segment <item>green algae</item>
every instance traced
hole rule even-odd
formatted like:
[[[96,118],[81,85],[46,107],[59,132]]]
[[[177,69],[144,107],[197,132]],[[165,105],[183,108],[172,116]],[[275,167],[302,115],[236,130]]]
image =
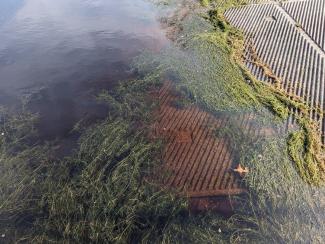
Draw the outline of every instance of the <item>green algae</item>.
[[[202,5],[202,6],[206,7],[210,4],[210,0],[200,0],[200,1]]]
[[[288,140],[288,152],[290,156],[295,163],[298,171],[302,178],[309,184],[322,185],[324,182],[325,161],[321,151],[323,150],[320,140],[318,139],[316,127],[312,127],[311,122],[303,118],[302,117],[299,121],[301,129],[291,134]]]
[[[305,184],[291,160],[294,156],[303,162],[303,173],[306,166],[302,160],[314,156],[308,153],[315,149],[314,137],[308,127],[291,135],[292,143],[287,141],[288,134],[276,133],[270,136],[251,136],[238,121],[238,116],[253,113],[251,121],[255,130],[265,126],[282,127],[282,119],[288,116],[290,106],[305,108],[304,104],[284,97],[282,93],[254,79],[236,60],[239,55],[232,45],[241,46],[242,36],[227,25],[220,29],[220,24],[212,25],[201,17],[191,16],[183,24],[183,35],[178,43],[184,49],[172,48],[159,54],[147,53],[135,60],[135,68],[143,76],[136,80],[124,82],[111,91],[99,94],[98,101],[106,103],[111,112],[107,119],[90,128],[83,128],[79,145],[74,154],[62,160],[53,159],[51,145],[42,145],[36,142],[35,116],[27,112],[13,115],[2,112],[1,131],[5,131],[5,137],[1,137],[1,171],[0,225],[1,233],[6,233],[6,240],[41,243],[51,242],[94,243],[110,242],[178,243],[270,243],[321,242],[325,239],[322,201],[324,196],[320,189]],[[212,213],[195,216],[188,213],[186,200],[159,188],[148,180],[159,159],[161,145],[148,140],[147,135],[152,111],[157,104],[148,95],[148,91],[159,87],[165,79],[174,80],[179,92],[186,97],[186,103],[195,103],[217,116],[230,116],[229,123],[220,131],[216,131],[216,136],[227,138],[234,149],[237,162],[249,168],[250,172],[243,181],[249,190],[248,195],[237,199],[243,204],[229,220]]]
[[[211,4],[213,3],[217,4],[217,6],[221,8],[222,7],[228,7],[228,8],[232,6],[236,6],[244,4],[248,3],[247,2],[246,0],[231,0],[227,1],[221,0],[200,0],[201,4],[205,7],[207,7]]]

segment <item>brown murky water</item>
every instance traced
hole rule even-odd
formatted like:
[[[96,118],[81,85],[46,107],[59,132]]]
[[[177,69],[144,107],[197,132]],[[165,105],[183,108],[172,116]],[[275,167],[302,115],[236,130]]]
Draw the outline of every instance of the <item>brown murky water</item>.
[[[29,107],[35,112],[40,113],[40,132],[45,139],[66,138],[68,143],[69,133],[75,123],[82,119],[95,120],[106,115],[106,108],[99,105],[95,102],[94,95],[102,89],[108,89],[118,81],[132,77],[130,66],[131,59],[145,49],[157,50],[168,43],[158,21],[156,7],[146,0],[21,0],[0,0],[0,105],[10,105],[19,106],[22,98],[29,101]]]

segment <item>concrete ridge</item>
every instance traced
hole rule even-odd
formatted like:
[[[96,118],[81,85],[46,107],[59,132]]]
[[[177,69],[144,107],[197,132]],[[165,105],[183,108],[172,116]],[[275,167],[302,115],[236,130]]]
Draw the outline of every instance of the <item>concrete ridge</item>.
[[[296,26],[300,24],[289,14],[289,12],[279,3],[274,3],[275,5],[281,13],[286,16],[287,20],[292,24],[295,25],[299,30],[300,28],[301,35],[309,42],[310,42],[313,47],[323,57],[325,57],[325,52],[322,48],[301,26]],[[296,1],[290,1],[293,2],[298,2]],[[309,0],[307,1],[311,1],[313,0]],[[307,0],[303,0],[305,1]]]

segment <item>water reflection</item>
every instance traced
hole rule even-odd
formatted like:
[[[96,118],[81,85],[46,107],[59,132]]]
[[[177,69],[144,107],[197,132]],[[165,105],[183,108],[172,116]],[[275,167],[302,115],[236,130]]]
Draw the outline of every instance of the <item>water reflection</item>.
[[[24,0],[1,0],[0,5],[1,12],[0,25],[0,104],[16,104],[22,94],[38,93],[37,98],[31,104],[32,110],[40,112],[42,117],[41,128],[45,136],[52,137],[67,133],[75,122],[87,114],[91,117],[102,116],[105,112],[92,99],[94,94],[101,89],[107,89],[118,80],[130,78],[129,66],[130,60],[144,48],[158,49],[168,43],[157,21],[155,7],[145,0]]]

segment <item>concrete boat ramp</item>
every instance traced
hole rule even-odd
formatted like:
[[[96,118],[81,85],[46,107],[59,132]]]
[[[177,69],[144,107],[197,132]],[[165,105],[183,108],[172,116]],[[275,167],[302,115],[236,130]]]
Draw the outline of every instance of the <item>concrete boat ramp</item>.
[[[281,79],[281,87],[288,95],[300,97],[310,108],[324,112],[325,106],[325,0],[299,0],[295,1],[280,1],[274,2],[263,1],[257,4],[251,4],[228,10],[225,14],[226,19],[234,26],[238,28],[244,32],[246,37],[246,49],[252,44],[258,58],[272,70],[273,74]],[[248,60],[246,63],[247,68],[260,80],[264,82],[273,82],[270,78],[265,75],[262,68],[258,67]],[[323,116],[314,111],[309,113],[311,119],[318,122],[321,131],[320,135],[323,143],[325,143],[325,121]],[[288,121],[288,125],[296,123],[292,115]],[[297,115],[300,111],[294,111]],[[261,1],[250,1],[255,3]]]

